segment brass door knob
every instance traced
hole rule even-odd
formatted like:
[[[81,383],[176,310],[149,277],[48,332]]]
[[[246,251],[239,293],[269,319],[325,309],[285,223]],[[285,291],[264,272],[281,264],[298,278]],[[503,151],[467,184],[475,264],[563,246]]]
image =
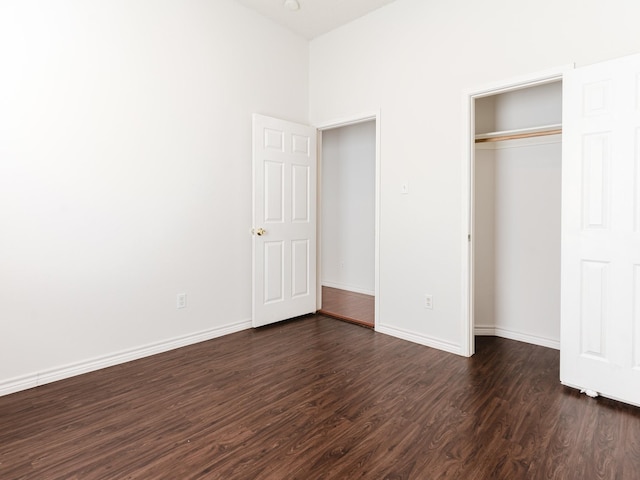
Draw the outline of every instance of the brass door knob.
[[[263,228],[253,229],[253,233],[259,236],[264,236],[262,235],[266,234],[266,230],[263,229]]]

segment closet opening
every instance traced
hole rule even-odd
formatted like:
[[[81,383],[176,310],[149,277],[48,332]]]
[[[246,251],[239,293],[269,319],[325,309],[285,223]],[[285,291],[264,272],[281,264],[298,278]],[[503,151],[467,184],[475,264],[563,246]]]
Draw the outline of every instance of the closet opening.
[[[373,118],[321,130],[319,188],[321,204],[319,219],[319,294],[320,304],[319,313],[371,328],[375,326],[376,309],[377,257],[377,120]]]
[[[541,80],[470,95],[470,113],[471,137],[469,141],[468,230],[467,306],[468,356],[474,353],[475,337],[484,335],[497,336],[553,348],[560,349],[560,271],[562,132],[562,76],[557,74]]]

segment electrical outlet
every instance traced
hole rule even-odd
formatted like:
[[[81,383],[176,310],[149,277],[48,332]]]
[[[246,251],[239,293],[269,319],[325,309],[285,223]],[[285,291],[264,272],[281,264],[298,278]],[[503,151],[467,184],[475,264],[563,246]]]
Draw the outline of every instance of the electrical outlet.
[[[176,308],[179,309],[186,308],[186,293],[178,293],[176,299]]]
[[[426,296],[425,294],[425,301],[424,305],[426,309],[433,309],[433,297],[431,294],[427,294]]]

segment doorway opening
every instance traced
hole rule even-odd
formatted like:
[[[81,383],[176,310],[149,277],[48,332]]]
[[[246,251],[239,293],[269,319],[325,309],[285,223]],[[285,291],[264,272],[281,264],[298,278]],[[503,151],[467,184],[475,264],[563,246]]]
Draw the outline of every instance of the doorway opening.
[[[319,128],[319,163],[320,167],[319,184],[319,220],[318,297],[319,313],[371,328],[375,328],[377,315],[378,267],[378,116],[374,115]]]
[[[463,226],[467,239],[463,246],[463,353],[470,357],[475,352],[475,335],[492,335],[560,349],[560,214],[562,141],[562,68],[467,93],[468,110],[463,195],[464,203]]]

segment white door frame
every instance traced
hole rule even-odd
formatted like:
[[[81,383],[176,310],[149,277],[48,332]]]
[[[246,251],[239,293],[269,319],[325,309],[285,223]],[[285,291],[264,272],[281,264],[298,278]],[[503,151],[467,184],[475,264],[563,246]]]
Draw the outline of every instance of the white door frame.
[[[497,82],[477,88],[465,90],[463,94],[463,141],[462,170],[462,226],[461,231],[463,235],[461,245],[462,271],[461,275],[462,285],[462,304],[461,346],[460,351],[462,355],[469,357],[475,353],[474,285],[473,277],[474,253],[474,200],[475,150],[475,99],[562,80],[564,72],[574,68],[572,64],[548,70]]]
[[[348,126],[374,120],[376,127],[375,150],[375,241],[374,292],[375,296],[374,303],[374,330],[379,323],[379,286],[380,244],[379,240],[380,226],[380,134],[381,130],[380,111],[378,110],[339,119],[316,125],[318,131],[317,152],[318,172],[317,179],[318,183],[317,192],[317,311],[322,307],[322,287],[321,283],[322,273],[322,230],[321,226],[322,218],[322,131]]]

